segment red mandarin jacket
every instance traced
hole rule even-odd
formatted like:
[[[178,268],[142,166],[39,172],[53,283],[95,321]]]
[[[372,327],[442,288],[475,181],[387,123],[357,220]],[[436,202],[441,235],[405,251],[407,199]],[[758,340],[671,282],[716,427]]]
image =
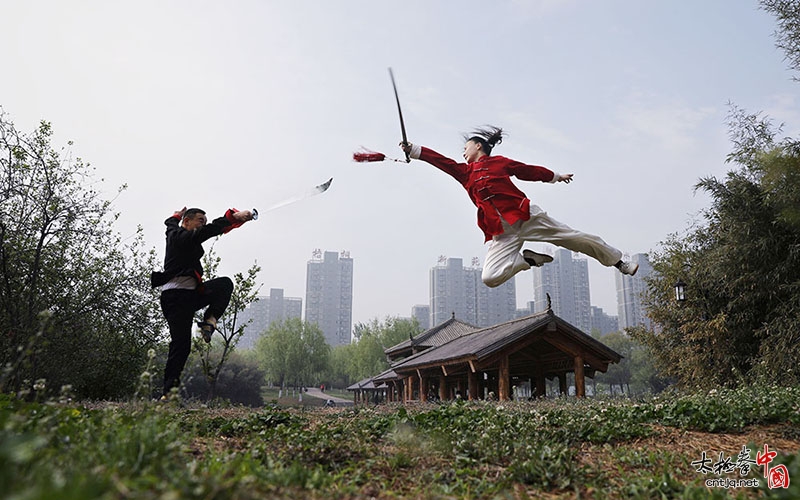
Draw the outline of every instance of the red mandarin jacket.
[[[554,182],[556,173],[544,167],[524,164],[501,156],[484,156],[472,163],[459,163],[428,148],[421,147],[420,159],[429,163],[455,178],[467,191],[471,200],[478,207],[477,222],[485,236],[485,241],[491,240],[493,236],[503,234],[501,217],[509,224],[513,224],[520,220],[528,220],[530,216],[530,201],[525,194],[514,185],[509,177],[514,176],[521,180],[531,181]]]

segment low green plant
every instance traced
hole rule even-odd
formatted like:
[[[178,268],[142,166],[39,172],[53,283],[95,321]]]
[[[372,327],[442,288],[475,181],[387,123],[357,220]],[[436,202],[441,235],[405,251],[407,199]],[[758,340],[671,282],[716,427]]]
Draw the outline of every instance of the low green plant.
[[[695,448],[661,447],[660,436],[684,430],[736,434],[764,424],[784,439],[797,441],[800,431],[797,419],[800,391],[769,387],[744,390],[670,394],[636,401],[620,399],[564,399],[529,402],[464,402],[403,407],[391,405],[324,410],[272,407],[256,409],[233,406],[210,408],[136,400],[128,403],[80,405],[63,398],[57,401],[27,402],[5,394],[0,399],[0,497],[33,499],[60,498],[200,498],[238,499],[275,498],[466,498],[529,497],[657,498],[796,497],[799,478],[786,490],[769,490],[763,478],[757,490],[707,488],[694,462],[700,458]],[[772,465],[785,464],[791,477],[800,478],[800,461],[793,448],[776,457]],[[711,454],[723,450],[711,438],[707,451]],[[754,465],[749,477],[760,477],[764,471]],[[741,439],[753,451],[767,443],[751,443]]]

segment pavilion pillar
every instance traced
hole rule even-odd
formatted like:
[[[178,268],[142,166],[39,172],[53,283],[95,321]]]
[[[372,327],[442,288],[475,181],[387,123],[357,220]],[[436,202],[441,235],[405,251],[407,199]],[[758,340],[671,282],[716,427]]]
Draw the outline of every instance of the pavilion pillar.
[[[501,358],[499,363],[498,384],[498,399],[501,401],[506,401],[510,399],[510,374],[509,359],[507,355]]]
[[[543,374],[540,373],[536,375],[535,384],[536,382],[536,398],[542,398],[546,397],[546,379]]]
[[[439,397],[442,402],[448,400],[447,391],[446,378],[444,374],[439,374]]]
[[[541,398],[546,397],[546,380],[545,375],[543,369],[541,365],[537,364],[534,370],[534,378],[533,382],[535,383],[535,398]]]
[[[582,356],[576,356],[574,362],[574,371],[575,379],[576,397],[585,397],[585,382],[584,365],[584,361]]]
[[[470,401],[478,399],[478,380],[477,373],[470,371],[468,373],[468,398]]]
[[[419,376],[420,384],[419,399],[422,403],[427,401],[427,397],[429,382],[429,377],[424,377],[420,372]]]
[[[566,373],[562,373],[558,375],[559,385],[559,391],[560,395],[562,395],[566,396],[568,391],[567,386],[567,375]]]

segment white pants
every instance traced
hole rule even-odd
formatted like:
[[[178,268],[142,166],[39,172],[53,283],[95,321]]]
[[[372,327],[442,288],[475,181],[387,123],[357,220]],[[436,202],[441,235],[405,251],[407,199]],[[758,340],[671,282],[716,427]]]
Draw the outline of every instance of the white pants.
[[[504,233],[493,237],[489,244],[489,248],[484,262],[482,280],[488,287],[497,287],[519,272],[530,269],[530,265],[526,262],[520,252],[525,241],[530,241],[550,243],[573,251],[582,253],[595,259],[605,266],[612,266],[621,260],[622,255],[621,251],[605,243],[600,237],[575,230],[552,218],[538,206],[532,204],[530,208],[531,218],[526,221],[518,221],[512,226],[503,221]]]

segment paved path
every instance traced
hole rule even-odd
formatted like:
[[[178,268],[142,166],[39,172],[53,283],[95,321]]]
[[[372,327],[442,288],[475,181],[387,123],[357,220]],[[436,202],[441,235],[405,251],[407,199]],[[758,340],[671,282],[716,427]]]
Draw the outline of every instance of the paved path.
[[[308,387],[306,393],[307,395],[321,399],[326,400],[330,399],[331,400],[338,405],[353,405],[353,399],[345,399],[329,395],[325,393],[318,388]]]

